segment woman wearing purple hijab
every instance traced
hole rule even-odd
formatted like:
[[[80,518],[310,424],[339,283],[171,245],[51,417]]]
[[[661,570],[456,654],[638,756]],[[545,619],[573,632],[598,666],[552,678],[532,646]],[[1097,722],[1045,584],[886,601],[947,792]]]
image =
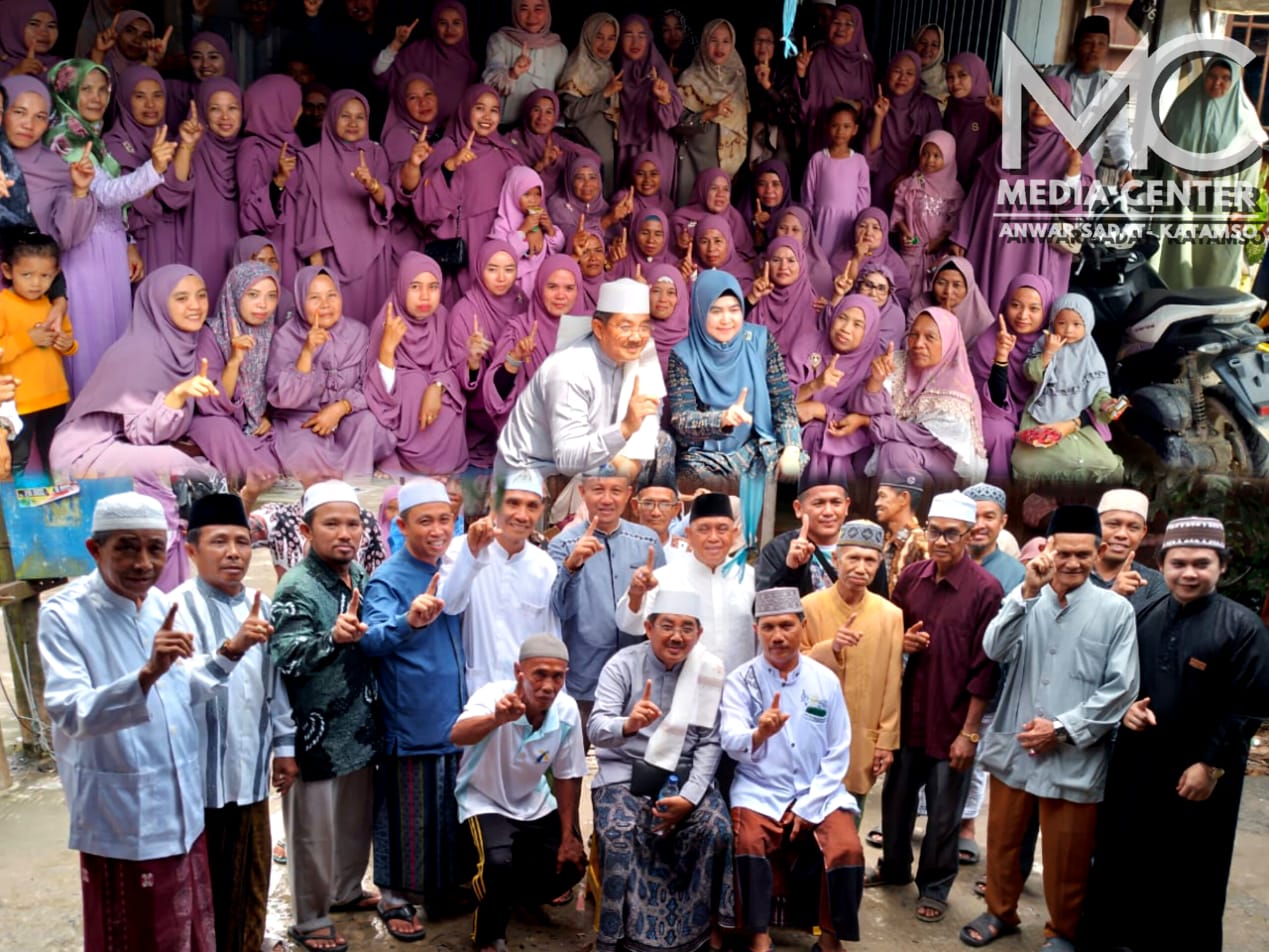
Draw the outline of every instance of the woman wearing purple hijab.
[[[1002,144],[999,140],[983,153],[975,179],[949,243],[951,252],[969,258],[979,275],[984,297],[989,301],[1001,301],[1012,277],[1025,272],[1044,274],[1051,279],[1055,298],[1065,294],[1069,284],[1072,255],[1043,237],[1025,238],[1002,237],[996,202],[1002,182],[1026,192],[1028,182],[1063,180],[1073,187],[1087,188],[1093,181],[1094,171],[1091,159],[1073,148],[1039,105],[1031,101],[1021,171],[1006,170],[1002,163]],[[1073,211],[1065,207],[1023,204],[1011,209],[1038,217],[1048,215],[1058,218]],[[1044,80],[1067,108],[1071,105],[1070,85],[1061,77],[1048,77]]]
[[[288,76],[268,74],[247,87],[243,100],[244,137],[239,146],[235,162],[239,199],[239,226],[242,233],[261,233],[268,239],[279,257],[281,284],[289,287],[300,265],[297,244],[297,213],[293,198],[310,169],[300,163],[303,147],[294,128],[302,110],[302,93],[300,85]]]
[[[583,229],[602,235],[613,225],[613,216],[603,195],[602,182],[602,168],[598,158],[589,152],[578,153],[570,162],[563,182],[564,188],[562,192],[551,197],[546,204],[552,223],[566,236],[572,236],[579,228],[579,221]]]
[[[505,328],[492,349],[493,360],[485,371],[482,383],[484,404],[491,418],[500,428],[505,424],[518,397],[541,364],[555,349],[562,315],[573,313],[580,294],[582,276],[576,262],[568,255],[557,254],[548,257],[541,266],[527,311],[514,317]]]
[[[113,83],[117,83],[122,74],[131,66],[140,64],[157,67],[164,53],[153,46],[156,35],[154,23],[148,15],[138,10],[127,9],[118,12],[112,23],[114,38],[109,38],[109,30],[99,33],[87,58],[106,67]],[[103,43],[109,43],[103,50]]]
[[[464,436],[465,391],[449,355],[447,343],[447,310],[441,303],[442,271],[434,260],[418,252],[408,252],[399,263],[394,289],[371,326],[364,390],[369,410],[396,438],[396,460],[380,462],[381,469],[419,474],[448,474],[465,471],[469,460]]]
[[[469,259],[486,239],[497,213],[502,181],[511,169],[520,164],[519,154],[497,131],[501,113],[500,98],[492,87],[479,83],[466,91],[445,137],[436,146],[423,167],[421,185],[413,191],[411,198],[415,214],[436,239],[463,238]],[[449,295],[455,297],[471,287],[470,269],[464,269],[450,282]]]
[[[51,0],[8,0],[0,11],[0,76],[25,76],[41,77],[58,59],[51,52],[59,36],[58,16]],[[32,50],[35,56],[27,57]]]
[[[630,227],[630,223],[641,221],[650,209],[662,210],[672,208],[671,193],[673,162],[663,167],[669,171],[664,172],[660,157],[651,152],[642,152],[633,158],[625,180],[633,184],[630,188],[621,189],[612,196],[612,207],[619,216],[621,211],[629,207],[630,213],[628,217],[618,219],[620,223]],[[667,231],[667,242],[673,248],[673,239]]]
[[[394,262],[409,251],[420,247],[425,241],[424,230],[406,196],[419,186],[423,164],[443,134],[443,124],[437,121],[439,109],[434,85],[431,79],[422,73],[410,73],[393,84],[382,134],[382,144],[391,168],[391,187],[397,200],[389,230]]]
[[[466,439],[470,466],[480,469],[492,469],[499,429],[485,409],[481,381],[493,357],[492,346],[515,317],[526,310],[528,299],[519,289],[514,248],[502,241],[490,240],[483,243],[472,262],[473,281],[470,288],[449,311],[447,337],[451,365],[467,371],[462,377],[466,398]]]
[[[346,313],[367,326],[392,283],[392,261],[387,249],[394,199],[390,187],[390,167],[383,148],[369,138],[370,119],[367,99],[355,90],[339,90],[332,96],[324,122],[321,142],[304,150],[306,173],[295,200],[298,219],[297,250],[302,259],[325,268],[338,277]]]
[[[654,204],[666,206],[670,195],[674,195],[674,174],[677,167],[677,145],[670,131],[676,127],[683,112],[682,100],[670,69],[655,45],[652,30],[646,18],[637,14],[625,17],[621,22],[619,71],[622,75],[617,126],[617,177],[619,181],[630,181],[641,162],[652,160],[661,171],[661,190],[663,198]]]
[[[831,264],[835,274],[840,276],[846,269],[847,265],[858,259],[859,263],[856,274],[867,264],[883,264],[891,270],[894,284],[893,293],[901,308],[906,308],[911,294],[911,281],[909,271],[901,256],[889,244],[890,223],[888,213],[877,207],[864,208],[856,217],[854,228],[854,244],[832,255]]]
[[[324,267],[312,266],[300,270],[295,283],[295,296],[303,315],[277,330],[272,340],[267,371],[269,405],[273,407],[273,425],[279,458],[283,460],[288,472],[304,479],[342,478],[346,475],[367,475],[373,472],[376,461],[390,456],[395,442],[391,433],[380,425],[368,407],[363,388],[366,355],[369,344],[367,325],[344,316],[342,297],[335,275]]]
[[[942,116],[936,99],[922,91],[920,78],[922,65],[920,56],[908,49],[896,54],[888,68],[884,95],[879,95],[872,108],[865,152],[871,172],[871,195],[881,208],[889,211],[899,179],[914,168],[918,149],[922,139],[927,133],[941,128]]]
[[[2,81],[4,95],[3,138],[7,140],[25,183],[31,219],[38,230],[55,238],[64,254],[91,236],[97,219],[97,204],[90,193],[90,175],[71,167],[41,142],[48,127],[52,103],[48,88],[40,79],[23,75],[11,76]]]
[[[198,112],[206,126],[193,158],[192,179],[194,186],[194,196],[180,216],[179,243],[181,258],[199,270],[211,288],[220,288],[229,269],[229,256],[239,237],[238,192],[236,173],[236,159],[242,122],[241,91],[231,79],[222,77],[205,80],[197,86],[196,97]]]
[[[138,288],[129,329],[103,354],[96,369],[74,401],[53,439],[49,463],[59,478],[131,476],[137,490],[155,498],[164,506],[174,547],[180,552],[178,507],[169,483],[172,477],[209,467],[206,461],[170,445],[187,435],[197,400],[216,394],[216,385],[201,369],[197,354],[199,334],[208,316],[209,303],[205,284],[195,271],[183,265],[167,265],[147,277]],[[183,580],[188,571],[187,559],[173,556],[170,546],[168,560],[158,584],[165,592]]]
[[[675,246],[685,255],[690,244],[693,230],[706,215],[717,215],[725,218],[736,243],[735,248],[739,255],[746,260],[752,259],[754,255],[751,227],[748,218],[740,213],[731,203],[732,191],[732,177],[720,167],[703,171],[697,176],[692,195],[692,202],[680,208],[671,215]]]
[[[810,282],[805,250],[795,237],[781,237],[773,240],[768,248],[762,272],[755,278],[749,295],[751,308],[746,318],[748,322],[766,327],[782,353],[786,357],[820,336],[819,316],[815,308],[816,296]]]
[[[566,172],[575,157],[586,154],[598,159],[590,150],[555,132],[560,112],[560,100],[554,92],[539,88],[526,97],[518,127],[507,134],[506,139],[518,152],[524,165],[529,166],[542,177],[545,200],[563,194],[567,187]]]
[[[433,78],[438,107],[439,128],[443,128],[452,118],[465,91],[479,79],[479,68],[470,51],[467,9],[459,0],[443,0],[433,8],[430,33],[427,37],[406,47],[392,56],[389,65],[379,70],[384,53],[372,67],[375,83],[393,89],[406,77],[419,73]]]
[[[904,347],[907,329],[907,317],[895,298],[893,292],[895,284],[894,272],[885,264],[865,263],[862,267],[853,289],[847,289],[871,298],[879,309],[879,344],[883,349],[893,342],[898,349]]]
[[[296,315],[296,308],[292,289],[282,286],[280,274],[280,259],[276,249],[267,237],[259,235],[247,235],[236,242],[230,257],[230,268],[251,261],[257,261],[269,266],[279,278],[278,304],[274,326],[280,326]]]
[[[966,258],[957,256],[946,256],[928,274],[924,291],[914,299],[908,309],[909,319],[928,307],[941,307],[953,312],[961,324],[962,334],[971,353],[980,336],[993,331],[999,312],[991,309],[976,281],[974,268]]]
[[[983,438],[988,457],[988,480],[998,485],[1011,478],[1011,455],[1024,408],[1034,394],[1035,384],[1026,378],[1024,366],[1033,346],[1041,337],[1048,322],[1048,313],[1053,301],[1052,286],[1047,278],[1038,274],[1025,273],[1016,276],[1010,281],[998,313],[1004,317],[1005,327],[981,335],[970,351],[970,368],[979,389],[983,418]]]
[[[802,446],[810,457],[808,465],[812,485],[831,481],[845,486],[849,480],[863,478],[865,466],[871,454],[872,444],[860,419],[846,410],[847,401],[869,374],[871,363],[883,350],[880,338],[880,315],[874,300],[862,294],[848,294],[832,310],[826,329],[818,328],[795,345],[786,363],[802,426]]]
[[[236,482],[252,485],[253,494],[284,471],[277,453],[268,406],[267,370],[279,299],[279,283],[276,273],[267,265],[253,260],[236,266],[229,272],[215,311],[201,331],[197,356],[207,360],[207,376],[216,383],[220,393],[200,398],[188,432],[217,470]]]
[[[868,47],[861,15],[857,7],[849,4],[838,4],[832,18],[826,42],[809,51],[804,47],[796,62],[796,88],[802,111],[802,118],[809,131],[808,152],[813,154],[825,145],[823,115],[836,102],[843,99],[857,103],[862,111],[870,107],[876,95],[875,65]]]
[[[701,219],[696,228],[693,252],[681,265],[685,277],[698,268],[723,270],[734,276],[747,296],[750,292],[754,282],[753,268],[736,251],[731,229],[725,217],[710,214]]]
[[[668,263],[655,263],[644,269],[644,275],[649,285],[651,326],[651,334],[657,350],[663,376],[668,373],[668,362],[670,353],[676,345],[687,337],[689,331],[691,302],[688,287],[677,267]]]
[[[650,265],[661,263],[676,266],[679,260],[671,248],[669,237],[671,229],[669,216],[658,208],[648,207],[630,226],[624,247],[620,245],[610,253],[619,256],[608,273],[608,279],[635,278],[636,267],[646,279]]]
[[[999,99],[993,95],[990,75],[984,61],[974,53],[962,53],[953,57],[947,66],[946,77],[949,96],[943,118],[943,127],[952,134],[956,142],[957,178],[966,191],[971,188],[981,155],[1000,136]]]
[[[205,31],[194,35],[188,45],[188,55],[189,79],[168,79],[167,119],[169,126],[175,127],[187,115],[190,103],[196,99],[198,86],[207,80],[222,77],[237,81],[237,70],[235,60],[228,41],[217,33]],[[206,121],[206,115],[200,115],[200,119]]]
[[[775,218],[774,237],[792,236],[802,244],[807,256],[809,278],[817,296],[826,299],[833,294],[834,271],[827,255],[817,238],[810,213],[802,205],[791,205]]]
[[[167,264],[192,262],[182,256],[178,241],[180,212],[189,205],[195,186],[191,174],[195,148],[201,137],[196,121],[183,125],[182,131],[191,146],[182,150],[164,174],[162,183],[150,193],[131,203],[128,210],[127,227],[148,273]],[[150,148],[156,131],[164,122],[166,96],[164,80],[155,69],[141,65],[129,68],[120,79],[118,94],[118,116],[113,127],[103,138],[107,150],[118,162],[122,173],[133,172],[150,158]]]

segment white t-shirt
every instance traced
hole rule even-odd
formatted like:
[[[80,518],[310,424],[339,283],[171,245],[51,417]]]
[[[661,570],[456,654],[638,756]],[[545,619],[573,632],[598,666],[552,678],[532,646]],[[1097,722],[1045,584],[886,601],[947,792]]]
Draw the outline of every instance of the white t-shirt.
[[[541,727],[535,731],[524,716],[513,722],[500,725],[477,744],[464,750],[459,769],[456,792],[460,823],[480,814],[496,813],[516,820],[529,821],[539,819],[557,809],[556,801],[544,776],[549,769],[558,780],[582,778],[587,771],[578,708],[574,699],[561,692],[547,712]],[[457,721],[493,714],[498,700],[516,689],[516,681],[508,679],[488,683],[471,696]]]

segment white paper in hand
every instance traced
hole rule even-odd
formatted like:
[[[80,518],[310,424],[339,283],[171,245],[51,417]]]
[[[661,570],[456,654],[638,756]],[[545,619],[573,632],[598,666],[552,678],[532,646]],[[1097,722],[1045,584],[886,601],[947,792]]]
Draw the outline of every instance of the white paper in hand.
[[[641,393],[663,399],[667,394],[654,341],[650,340],[637,360],[628,362],[623,367],[623,379],[618,401],[618,419],[624,416],[628,408],[636,375],[638,379]],[[659,428],[660,414],[654,414],[644,419],[643,425],[632,435],[619,455],[634,460],[649,461],[655,458],[657,432]]]

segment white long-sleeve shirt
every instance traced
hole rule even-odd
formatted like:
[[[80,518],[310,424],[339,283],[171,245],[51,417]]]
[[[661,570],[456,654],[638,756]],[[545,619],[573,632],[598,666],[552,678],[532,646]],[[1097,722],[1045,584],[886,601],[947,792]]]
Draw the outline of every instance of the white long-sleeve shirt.
[[[136,861],[186,854],[204,829],[203,780],[195,706],[226,690],[235,664],[220,654],[178,662],[145,692],[140,689],[139,672],[150,656],[154,639],[165,619],[169,600],[153,587],[139,609],[133,601],[111,591],[96,570],[47,599],[41,607],[38,640],[46,676],[45,703],[53,728],[57,764],[70,815],[69,848],[104,857]]]
[[[746,566],[743,572],[724,575],[721,569],[712,571],[693,555],[689,553],[653,571],[659,585],[646,595],[637,613],[630,610],[628,594],[623,594],[616,608],[618,629],[628,634],[644,635],[644,619],[654,612],[657,594],[664,589],[689,590],[696,592],[700,598],[702,635],[700,644],[721,659],[728,674],[757,655],[758,645],[753,622],[754,572]]]
[[[228,692],[212,699],[198,723],[204,775],[204,800],[207,809],[218,809],[232,802],[244,807],[268,799],[271,756],[294,757],[296,727],[285,686],[265,647],[252,647],[243,656],[229,680]],[[170,600],[178,605],[176,628],[195,634],[195,652],[205,656],[215,655],[220,645],[233,636],[251,611],[256,591],[247,587],[234,598],[195,577],[170,592]],[[269,601],[262,598],[262,615],[269,620]]]
[[[849,764],[851,727],[838,677],[818,662],[801,657],[796,668],[784,677],[760,655],[728,675],[723,692],[720,729],[723,750],[738,763],[730,794],[730,806],[748,808],[779,823],[787,810],[816,825],[837,809],[859,812],[857,802],[843,784]],[[754,750],[753,736],[759,716],[770,706],[776,692],[781,694],[780,709],[792,715],[779,731]]]
[[[496,539],[473,557],[465,534],[453,539],[444,558],[437,594],[444,602],[444,613],[462,616],[462,631],[466,670],[466,684],[469,697],[489,683],[510,678],[522,644],[532,634],[548,633],[560,638],[560,623],[551,608],[551,592],[557,570],[555,562],[546,552],[528,543],[513,556]]]

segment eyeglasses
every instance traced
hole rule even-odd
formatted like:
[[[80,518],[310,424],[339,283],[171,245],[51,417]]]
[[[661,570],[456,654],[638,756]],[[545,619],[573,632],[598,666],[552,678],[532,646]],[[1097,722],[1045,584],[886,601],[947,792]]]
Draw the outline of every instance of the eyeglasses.
[[[694,623],[690,623],[678,626],[666,623],[659,623],[654,626],[657,631],[667,636],[678,634],[685,637],[690,637],[696,635],[699,631],[699,625]]]
[[[960,530],[952,529],[943,529],[933,526],[926,527],[926,535],[929,540],[934,541],[941,539],[945,540],[950,544],[954,544],[960,540],[966,533]]]
[[[888,293],[889,287],[886,283],[869,282],[860,282],[859,286],[861,290],[882,293]]]
[[[675,501],[639,500],[637,504],[640,509],[650,511],[656,509],[666,512],[671,512],[680,507],[682,503]]]

